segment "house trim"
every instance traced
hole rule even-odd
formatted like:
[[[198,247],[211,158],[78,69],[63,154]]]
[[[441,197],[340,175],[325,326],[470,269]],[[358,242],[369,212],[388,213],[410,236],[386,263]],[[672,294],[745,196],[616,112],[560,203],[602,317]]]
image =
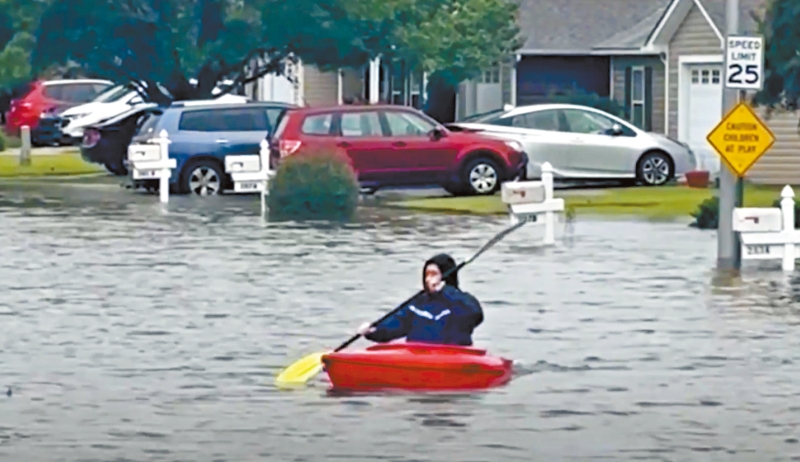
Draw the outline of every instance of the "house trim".
[[[614,57],[610,55],[609,60],[609,86],[610,84],[609,93],[609,99],[614,101],[615,79]]]
[[[700,0],[673,0],[666,12],[657,25],[647,42],[645,48],[659,45],[667,45],[670,41],[691,10],[692,5],[697,6],[699,10],[720,41],[720,46],[724,45],[724,38],[721,32],[710,16]]]
[[[517,105],[517,95],[518,90],[517,85],[518,85],[517,80],[518,77],[517,72],[517,66],[521,59],[521,54],[515,54],[515,61],[511,69],[511,73],[510,80],[511,78],[510,87],[510,104],[516,107]]]
[[[670,53],[668,49],[665,54],[661,59],[664,70],[664,133],[669,134],[669,123],[670,95],[669,91],[670,89]]]
[[[343,104],[343,70],[341,69],[337,69],[337,105],[339,105]]]
[[[678,57],[678,109],[677,126],[678,139],[682,141],[686,140],[687,132],[688,115],[687,110],[688,106],[686,103],[689,96],[687,83],[691,81],[691,77],[688,72],[687,64],[722,64],[724,61],[724,54],[717,54],[713,55],[687,55]],[[722,89],[722,82],[720,86]]]

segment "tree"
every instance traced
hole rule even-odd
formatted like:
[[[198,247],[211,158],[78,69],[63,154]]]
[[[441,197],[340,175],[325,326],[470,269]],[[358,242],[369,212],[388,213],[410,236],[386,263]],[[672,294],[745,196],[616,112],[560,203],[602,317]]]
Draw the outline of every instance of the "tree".
[[[770,108],[781,107],[796,110],[800,99],[800,26],[800,3],[796,0],[769,0],[762,15],[751,12],[765,38],[765,82],[763,90],[756,95],[755,102],[762,104]]]
[[[42,19],[33,56],[33,67],[38,70],[53,62],[75,61],[115,81],[134,83],[146,99],[163,104],[173,100],[210,98],[216,85],[225,80],[232,81],[231,88],[238,88],[270,72],[283,72],[285,65],[297,56],[324,63],[350,63],[366,60],[367,54],[353,37],[350,19],[339,6],[338,0],[133,0],[54,0]]]

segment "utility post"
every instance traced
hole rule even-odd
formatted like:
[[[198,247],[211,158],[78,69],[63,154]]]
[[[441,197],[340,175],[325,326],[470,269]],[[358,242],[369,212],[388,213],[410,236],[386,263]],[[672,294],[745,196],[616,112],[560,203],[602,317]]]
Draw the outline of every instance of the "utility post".
[[[733,214],[734,208],[742,206],[743,196],[743,182],[735,173],[726,162],[721,162],[720,175],[719,202],[718,248],[717,267],[722,270],[738,270],[741,266],[741,247],[737,236],[733,229]],[[728,61],[728,38],[739,34],[739,0],[726,0],[726,11],[725,60]],[[728,88],[727,78],[723,87],[722,112],[723,116],[733,109],[738,102],[739,90]]]

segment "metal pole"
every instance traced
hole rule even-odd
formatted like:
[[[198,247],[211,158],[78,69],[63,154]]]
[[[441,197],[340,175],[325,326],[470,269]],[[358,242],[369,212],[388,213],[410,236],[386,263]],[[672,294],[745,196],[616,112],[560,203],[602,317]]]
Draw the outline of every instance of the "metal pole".
[[[738,237],[733,230],[733,211],[737,206],[741,206],[742,182],[726,164],[722,161],[720,171],[719,208],[718,249],[717,268],[723,270],[738,270],[741,266],[741,248]],[[739,26],[739,0],[726,0],[726,37],[738,34]],[[723,84],[723,105],[722,109],[723,115],[728,113],[737,103],[738,91],[726,89]]]

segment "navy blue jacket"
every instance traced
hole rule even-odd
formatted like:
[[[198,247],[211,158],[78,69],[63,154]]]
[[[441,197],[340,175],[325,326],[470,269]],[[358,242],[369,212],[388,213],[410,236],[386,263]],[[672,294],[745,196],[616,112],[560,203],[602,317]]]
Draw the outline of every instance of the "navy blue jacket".
[[[472,342],[471,336],[474,329],[483,322],[484,318],[481,305],[473,296],[450,285],[446,285],[439,293],[424,293],[377,326],[374,331],[364,336],[368,339],[381,343],[404,337],[410,342],[416,342],[471,346]]]

